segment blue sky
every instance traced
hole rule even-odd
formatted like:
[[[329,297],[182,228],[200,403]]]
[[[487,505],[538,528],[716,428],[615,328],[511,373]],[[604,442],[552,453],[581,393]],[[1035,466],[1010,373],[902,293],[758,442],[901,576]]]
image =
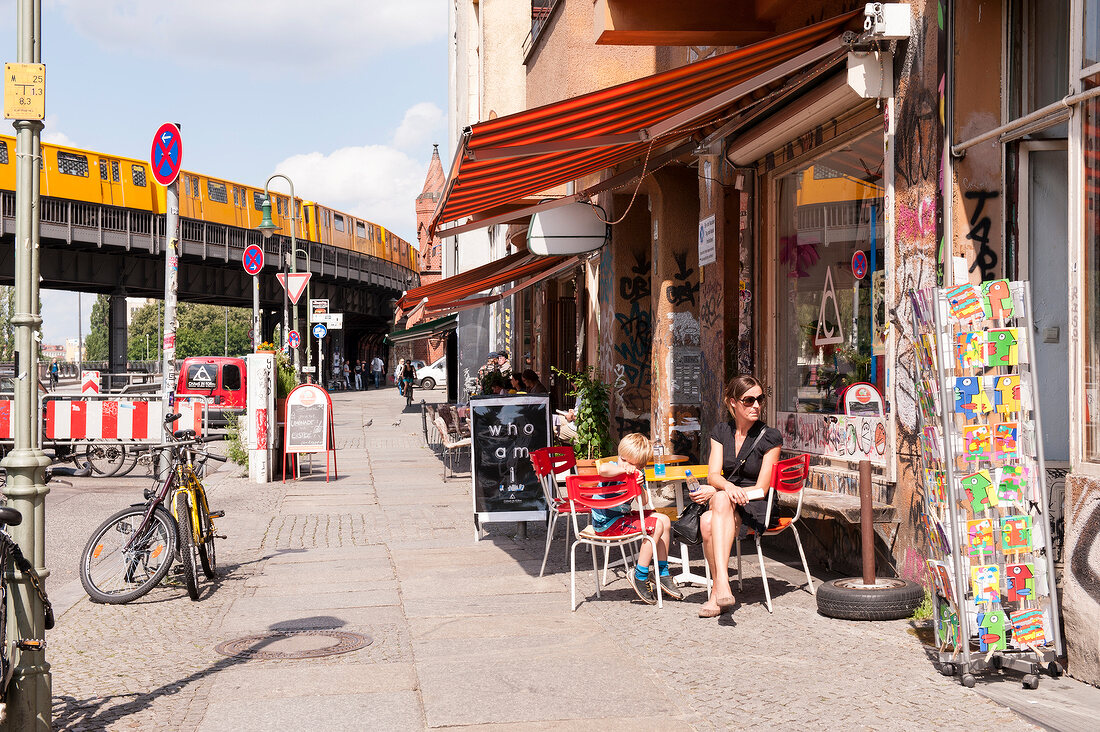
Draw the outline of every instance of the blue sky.
[[[43,0],[43,60],[47,69],[45,141],[145,159],[156,128],[164,121],[181,123],[184,143],[183,168],[259,186],[275,171],[293,178],[297,195],[366,217],[415,242],[414,198],[422,188],[433,142],[441,143],[441,154],[447,161],[445,116],[447,92],[447,0],[184,0],[169,4],[147,0]],[[43,341],[54,344],[76,336],[75,294],[43,291]],[[5,38],[6,60],[15,61],[16,2],[0,0],[0,38]],[[91,296],[84,296],[86,322]]]

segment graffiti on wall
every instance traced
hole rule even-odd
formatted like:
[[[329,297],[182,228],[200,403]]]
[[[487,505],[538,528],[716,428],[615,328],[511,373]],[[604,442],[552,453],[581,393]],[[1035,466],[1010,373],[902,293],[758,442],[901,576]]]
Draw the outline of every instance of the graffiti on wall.
[[[674,307],[686,304],[696,306],[696,295],[701,287],[697,281],[692,285],[691,278],[696,270],[687,266],[688,251],[678,253],[674,253],[673,257],[677,265],[677,271],[673,273],[675,283],[667,289],[666,296],[669,303]]]
[[[784,445],[786,449],[824,456],[858,461],[866,458],[876,465],[886,466],[887,436],[885,419],[880,417],[853,417],[841,415],[781,412],[777,416],[777,423],[782,427],[784,434]]]
[[[619,404],[613,417],[619,435],[636,431],[648,434],[650,429],[649,411],[651,380],[650,364],[653,335],[652,315],[649,308],[651,294],[650,277],[651,264],[646,251],[635,251],[634,262],[618,281],[618,308],[614,315],[613,351],[615,359],[612,369],[613,390]]]
[[[972,190],[964,193],[965,200],[974,202],[974,208],[969,218],[970,229],[966,236],[966,240],[973,240],[976,244],[975,262],[970,266],[969,271],[979,270],[983,281],[996,278],[996,269],[998,262],[998,257],[995,251],[989,246],[992,223],[990,216],[985,211],[987,202],[998,197],[999,193],[995,191]]]

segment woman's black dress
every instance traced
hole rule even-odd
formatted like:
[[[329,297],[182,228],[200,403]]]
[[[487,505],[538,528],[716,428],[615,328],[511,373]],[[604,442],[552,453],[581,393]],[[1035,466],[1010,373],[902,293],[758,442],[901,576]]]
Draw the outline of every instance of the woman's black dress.
[[[735,473],[740,462],[737,453],[735,439],[736,425],[732,419],[715,426],[711,432],[711,438],[723,446],[723,463],[722,476],[739,487],[750,488],[756,485],[764,456],[767,452],[782,445],[783,438],[780,431],[767,425],[759,420],[751,427],[741,448],[746,450],[753,446],[750,452],[744,456],[744,466],[734,479],[730,477]],[[740,538],[746,538],[750,530],[761,533],[767,528],[774,528],[778,523],[778,510],[774,504],[769,527],[764,526],[767,509],[767,498],[755,500],[735,507],[741,518]],[[764,430],[763,437],[757,442],[760,430]]]

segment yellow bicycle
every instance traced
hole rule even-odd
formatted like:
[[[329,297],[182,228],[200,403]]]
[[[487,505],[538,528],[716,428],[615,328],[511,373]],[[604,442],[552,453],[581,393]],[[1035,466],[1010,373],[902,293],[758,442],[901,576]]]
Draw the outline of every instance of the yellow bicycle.
[[[180,436],[178,459],[174,461],[175,481],[169,505],[176,523],[178,541],[177,545],[188,595],[193,601],[199,598],[198,577],[198,568],[200,564],[206,579],[215,579],[217,571],[215,545],[216,533],[213,519],[224,516],[224,511],[211,511],[203,483],[196,471],[196,463],[203,464],[209,458],[224,461],[222,457],[200,450],[201,442],[193,439],[194,431],[187,430],[175,433]]]

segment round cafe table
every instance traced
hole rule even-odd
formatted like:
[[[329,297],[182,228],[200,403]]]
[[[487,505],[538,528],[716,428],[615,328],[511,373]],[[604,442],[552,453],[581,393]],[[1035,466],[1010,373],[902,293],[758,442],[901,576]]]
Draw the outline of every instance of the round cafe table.
[[[708,474],[708,465],[691,465],[679,464],[671,465],[666,455],[666,468],[665,475],[658,478],[654,473],[653,466],[648,466],[645,471],[646,482],[651,484],[664,483],[678,483],[674,492],[676,503],[676,516],[670,516],[674,521],[684,509],[684,487],[686,483],[686,471],[691,470],[693,477],[699,480],[705,480]],[[681,567],[680,573],[672,576],[678,584],[696,584],[706,587],[709,583],[706,577],[690,572],[687,544],[679,542],[681,556],[677,559],[670,554],[670,560],[679,563]],[[657,511],[667,513],[667,509],[656,508]]]

